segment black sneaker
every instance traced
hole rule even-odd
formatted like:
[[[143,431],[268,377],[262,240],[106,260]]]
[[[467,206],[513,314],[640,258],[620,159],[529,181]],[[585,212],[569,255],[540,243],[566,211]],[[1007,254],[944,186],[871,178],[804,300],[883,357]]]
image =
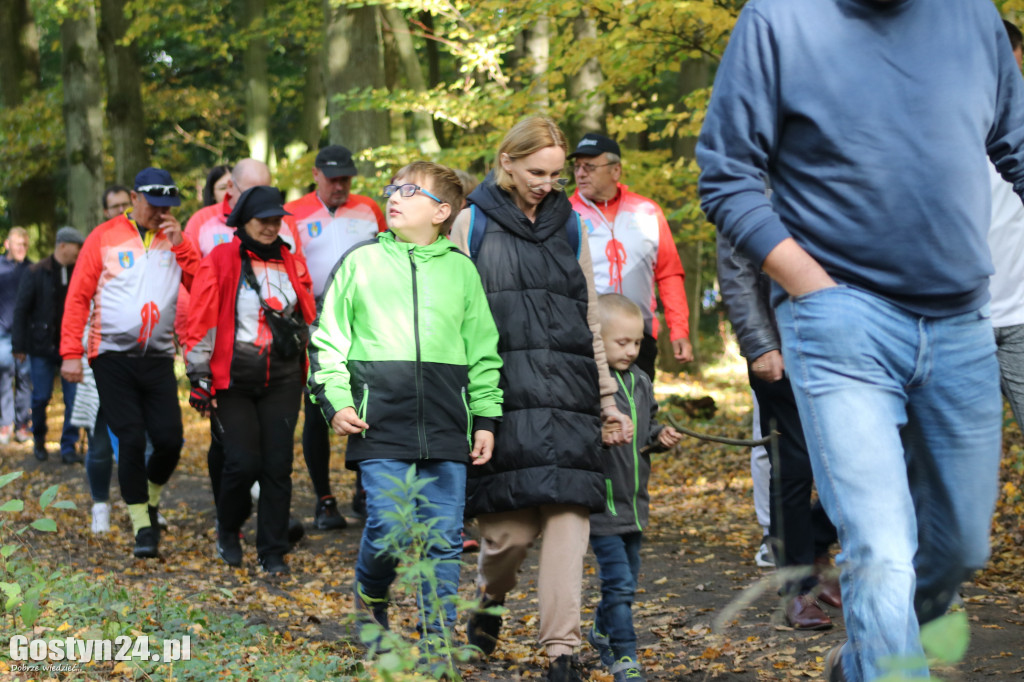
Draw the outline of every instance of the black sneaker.
[[[294,546],[303,539],[305,532],[303,524],[297,519],[293,517],[289,517],[288,532],[288,541],[290,545]]]
[[[567,654],[563,654],[552,660],[549,666],[547,678],[548,682],[583,682],[579,669],[579,664],[574,656]]]
[[[34,455],[37,460],[41,462],[48,460],[48,451],[46,450],[45,445],[36,445],[34,448]]]
[[[159,531],[150,525],[139,529],[135,537],[134,557],[139,558],[158,558]]]
[[[489,655],[495,650],[499,638],[502,621],[502,615],[488,613],[484,611],[498,607],[503,606],[504,600],[493,599],[482,593],[476,609],[471,612],[467,624],[466,632],[468,643],[480,649],[485,655]]]
[[[260,564],[266,573],[274,575],[290,574],[290,569],[285,562],[282,555],[276,554],[268,554],[259,556]]]
[[[324,530],[338,530],[346,528],[347,523],[344,517],[340,514],[336,500],[333,496],[326,496],[319,500],[315,508],[314,525],[317,529]]]
[[[222,529],[218,522],[217,531],[217,550],[222,559],[229,565],[235,567],[241,566],[243,557],[243,552],[238,531],[227,531]]]
[[[62,463],[67,464],[82,464],[84,460],[81,455],[73,451],[69,452],[61,452],[61,459]]]
[[[148,511],[152,527],[158,528],[161,531],[167,531],[168,525],[167,521],[159,511],[158,506],[148,505]]]

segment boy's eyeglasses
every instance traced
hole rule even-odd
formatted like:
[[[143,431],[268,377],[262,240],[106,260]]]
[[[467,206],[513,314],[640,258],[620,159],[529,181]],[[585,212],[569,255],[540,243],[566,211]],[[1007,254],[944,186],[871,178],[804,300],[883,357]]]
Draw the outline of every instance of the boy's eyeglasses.
[[[136,188],[137,192],[159,196],[174,197],[178,197],[179,193],[179,188],[175,185],[170,185],[153,184],[141,186]]]
[[[396,191],[403,197],[408,198],[413,196],[417,191],[434,200],[441,204],[447,203],[442,200],[427,190],[415,184],[409,184],[397,185],[391,184],[384,187],[382,194],[386,198],[390,198]]]

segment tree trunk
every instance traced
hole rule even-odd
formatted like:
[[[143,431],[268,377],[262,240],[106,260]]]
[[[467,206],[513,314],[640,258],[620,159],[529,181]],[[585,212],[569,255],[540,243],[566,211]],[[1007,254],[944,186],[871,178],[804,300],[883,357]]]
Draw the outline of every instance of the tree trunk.
[[[78,0],[69,4],[69,12],[61,26],[62,64],[62,77],[64,85],[64,114],[68,170],[68,188],[69,224],[83,231],[90,230],[102,221],[102,195],[104,188],[104,176],[102,158],[103,126],[102,91],[95,7],[91,0]]]
[[[308,150],[317,149],[320,142],[324,119],[326,115],[326,102],[324,78],[324,54],[322,48],[318,45],[308,45],[306,56],[306,69],[303,93],[303,106],[300,124],[300,139],[306,146]]]
[[[0,0],[0,105],[6,108],[16,108],[29,96],[37,91],[40,85],[40,62],[37,30],[28,0]],[[13,190],[8,197],[12,224],[18,226],[37,224],[50,228],[54,224],[56,195],[51,177],[37,177],[29,180]]]
[[[248,34],[243,57],[246,100],[246,139],[248,144],[250,157],[267,163],[271,162],[270,139],[270,110],[269,81],[267,59],[269,48],[263,25],[266,14],[266,0],[244,0],[243,16],[244,20],[243,29]]]
[[[549,105],[547,76],[550,48],[550,18],[546,15],[542,15],[526,33],[524,46],[530,77],[530,90],[533,101],[533,106],[543,112],[547,110]]]
[[[104,54],[107,85],[107,99],[106,112],[115,165],[114,177],[117,183],[130,186],[136,174],[149,165],[149,150],[146,141],[144,112],[141,93],[141,69],[136,42],[122,45],[128,26],[125,14],[125,0],[100,0],[100,15],[99,42]]]
[[[382,29],[379,8],[375,6],[346,7],[336,5],[337,0],[325,0],[328,111],[330,116],[329,135],[331,143],[345,145],[357,155],[389,141],[387,112],[379,110],[351,111],[335,100],[334,95],[356,88],[384,88]],[[374,171],[372,163],[356,161],[361,173],[372,175]]]
[[[427,64],[428,88],[435,88],[440,82],[440,56],[437,41],[427,38],[425,46]],[[436,139],[441,147],[445,146],[445,136],[444,123],[440,119],[432,118],[432,125]],[[433,15],[425,11],[420,13],[419,18],[429,36],[434,34],[434,24]]]
[[[401,62],[410,89],[418,93],[426,92],[427,88],[407,23],[402,14],[391,5],[384,10],[384,17],[391,29],[394,40],[395,49]],[[441,148],[434,131],[432,114],[424,111],[413,111],[412,116],[413,135],[420,152],[428,156],[433,156],[439,153]]]
[[[591,57],[586,61],[578,72],[572,75],[569,81],[569,93],[571,101],[578,103],[577,114],[573,125],[574,139],[578,139],[588,132],[605,131],[606,98],[598,89],[604,80],[597,57]],[[584,10],[574,19],[573,30],[575,42],[597,40],[597,22]]]

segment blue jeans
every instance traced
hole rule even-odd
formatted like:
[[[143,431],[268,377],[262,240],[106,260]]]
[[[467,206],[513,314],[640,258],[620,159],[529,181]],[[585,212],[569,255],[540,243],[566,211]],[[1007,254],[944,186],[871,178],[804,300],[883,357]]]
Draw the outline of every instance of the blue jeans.
[[[28,359],[17,361],[13,356],[11,335],[7,333],[0,333],[0,426],[14,426],[18,428],[28,427],[31,416],[32,382]]]
[[[420,623],[421,631],[438,632],[441,628],[440,615],[444,618],[443,625],[451,628],[455,621],[455,600],[459,580],[467,465],[459,462],[436,460],[413,462],[384,459],[372,459],[359,462],[363,485],[367,495],[367,517],[362,536],[355,572],[359,589],[370,598],[381,599],[387,597],[389,588],[396,576],[397,559],[385,541],[385,536],[399,525],[390,512],[395,512],[399,505],[388,496],[397,493],[396,479],[403,482],[409,468],[415,468],[417,479],[428,481],[421,492],[428,502],[416,505],[419,522],[432,523],[437,540],[429,544],[426,557],[438,561],[434,574],[435,581],[425,580],[421,582],[421,611],[426,617],[426,624]],[[438,614],[435,607],[439,603],[443,605],[443,614]]]
[[[598,562],[601,585],[601,600],[595,612],[595,626],[600,633],[608,636],[615,659],[620,660],[624,655],[636,660],[636,637],[633,624],[632,609],[639,576],[642,532],[635,532],[622,535],[600,536],[591,535],[590,543]]]
[[[32,428],[35,444],[40,447],[45,443],[47,432],[46,410],[53,393],[54,379],[58,375],[62,361],[60,356],[29,356],[32,385]],[[73,455],[80,432],[70,422],[77,384],[61,379],[64,407],[64,418],[60,444],[61,455]]]
[[[887,656],[901,661],[905,677],[927,677],[919,635],[919,625],[944,614],[959,584],[986,562],[989,552],[989,530],[998,488],[1002,409],[994,339],[987,308],[946,318],[921,317],[865,292],[841,285],[783,301],[776,310],[785,361],[795,392],[820,498],[839,533],[845,623],[850,644],[844,651],[843,668],[849,682],[875,679],[885,674]]]

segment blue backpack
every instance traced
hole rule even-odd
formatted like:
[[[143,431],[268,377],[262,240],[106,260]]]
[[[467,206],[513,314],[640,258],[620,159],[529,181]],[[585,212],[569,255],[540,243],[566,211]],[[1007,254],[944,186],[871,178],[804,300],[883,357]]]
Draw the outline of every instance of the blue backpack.
[[[475,205],[470,204],[470,222],[468,232],[468,241],[471,259],[476,262],[482,242],[487,230],[487,215]],[[578,213],[572,211],[564,227],[566,238],[578,261],[580,253],[582,225]]]

